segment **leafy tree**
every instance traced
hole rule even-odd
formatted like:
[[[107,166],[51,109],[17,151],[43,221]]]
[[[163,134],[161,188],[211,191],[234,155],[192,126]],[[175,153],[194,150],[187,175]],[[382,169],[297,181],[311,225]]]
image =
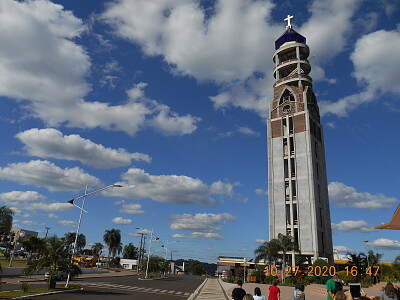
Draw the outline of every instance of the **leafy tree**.
[[[151,255],[150,258],[149,262],[148,271],[150,273],[159,273],[165,270],[166,265],[166,261],[165,259],[158,256],[155,256]],[[141,270],[145,270],[147,266],[147,257],[145,257],[141,263]]]
[[[109,248],[109,251],[113,258],[115,258],[116,254],[118,254],[122,252],[122,247],[120,230],[118,229],[113,229],[109,230],[106,230],[103,239],[106,244]]]
[[[29,252],[31,257],[33,258],[37,258],[43,255],[43,251],[45,247],[46,243],[45,239],[43,238],[39,238],[35,236],[31,236],[29,239],[22,241],[22,244],[25,250]]]
[[[0,237],[1,245],[6,248],[6,253],[4,253],[8,256],[11,245],[10,243],[11,239],[10,233],[12,226],[14,211],[6,206],[2,206],[1,208],[0,206]]]
[[[95,255],[99,256],[101,251],[104,247],[104,245],[98,242],[96,242],[91,248],[93,252],[93,255]]]
[[[43,255],[34,259],[29,259],[29,264],[27,268],[25,268],[25,273],[29,275],[36,271],[39,271],[43,269],[48,269],[50,274],[49,280],[55,280],[57,271],[60,270],[66,271],[71,273],[71,275],[76,275],[81,273],[80,268],[72,263],[70,258],[68,246],[65,239],[60,239],[55,235],[50,237],[45,240],[45,245],[43,249]]]
[[[123,254],[123,258],[126,259],[137,259],[138,257],[138,248],[137,248],[132,244],[134,243],[130,243],[124,247]]]
[[[93,256],[94,254],[93,255],[93,250],[91,249],[83,249],[81,252],[82,256],[83,255]]]
[[[383,256],[384,255],[380,253],[376,253],[376,255],[373,250],[369,250],[368,253],[368,257],[367,255],[369,265],[372,266],[376,266],[380,261]]]
[[[14,212],[13,210],[5,206],[1,206],[3,207],[0,207],[0,235],[5,236],[7,236],[9,233],[12,227],[13,218]]]
[[[190,262],[189,267],[190,272],[194,275],[202,275],[206,273],[205,269],[203,267],[199,261],[195,260]]]
[[[73,244],[75,243],[76,233],[74,232],[69,232],[65,234],[64,238],[67,246],[71,249],[73,248]],[[76,251],[79,252],[86,246],[86,239],[85,235],[81,233],[81,234],[78,235],[77,243],[76,247]]]
[[[398,256],[394,259],[394,263],[396,264],[400,264],[400,255]]]

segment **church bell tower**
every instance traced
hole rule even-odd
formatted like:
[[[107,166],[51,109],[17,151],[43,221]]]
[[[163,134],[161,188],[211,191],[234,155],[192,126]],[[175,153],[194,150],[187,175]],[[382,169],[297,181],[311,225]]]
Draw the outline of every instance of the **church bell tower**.
[[[290,23],[291,16],[285,19],[288,23],[285,31],[275,42],[275,52],[273,56],[275,67],[273,72],[276,81],[273,87],[274,91],[274,98],[270,105],[270,113],[268,123],[268,171],[269,211],[269,239],[277,238],[278,234],[291,235],[300,248],[301,255],[306,257],[311,262],[311,258],[326,257],[333,264],[333,250],[327,182],[323,131],[320,121],[319,109],[312,86],[312,79],[309,75],[311,66],[308,60],[310,50],[306,43],[306,38],[295,31]],[[294,254],[292,254],[292,265],[295,265]]]

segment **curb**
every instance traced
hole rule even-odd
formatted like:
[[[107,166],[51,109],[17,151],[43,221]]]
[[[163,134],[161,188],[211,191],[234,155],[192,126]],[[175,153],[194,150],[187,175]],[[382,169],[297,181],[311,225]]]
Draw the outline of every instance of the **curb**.
[[[90,276],[80,277],[78,276],[74,279],[78,279],[95,278],[114,277],[119,277],[128,276],[137,275],[135,274],[123,274],[113,275],[109,276],[110,273],[102,273],[104,274],[108,274],[108,276]],[[25,279],[27,280],[22,279],[17,282],[41,282],[45,280],[41,279]],[[4,283],[9,283],[5,281]]]
[[[226,299],[230,299],[227,294],[227,292],[223,286],[222,283],[223,282],[221,278],[219,276],[218,280],[218,284],[219,282],[220,286],[223,291],[224,295],[225,295]]]
[[[16,299],[25,299],[33,297],[56,294],[67,293],[81,291],[84,289],[82,288],[73,290],[65,291],[57,291],[45,293],[43,293],[32,295],[28,295],[14,298],[10,298],[11,300]]]
[[[191,294],[187,300],[192,300],[196,299],[198,295],[204,286],[208,279],[207,277],[200,286]]]

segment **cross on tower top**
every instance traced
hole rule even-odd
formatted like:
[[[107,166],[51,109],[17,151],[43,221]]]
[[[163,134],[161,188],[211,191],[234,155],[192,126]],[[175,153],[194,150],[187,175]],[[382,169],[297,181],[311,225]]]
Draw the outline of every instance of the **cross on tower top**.
[[[294,17],[290,15],[288,15],[287,18],[286,18],[283,20],[288,22],[288,25],[286,27],[287,29],[292,27],[290,20]]]

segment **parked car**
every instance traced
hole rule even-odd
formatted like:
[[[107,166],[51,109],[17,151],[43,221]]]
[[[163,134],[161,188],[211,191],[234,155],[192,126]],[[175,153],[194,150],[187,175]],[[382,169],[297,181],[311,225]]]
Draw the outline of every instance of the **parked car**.
[[[56,273],[56,280],[62,281],[63,280],[67,278],[68,274],[66,271],[64,271],[58,270]],[[49,279],[50,275],[49,271],[48,273],[47,271],[44,276],[44,280],[47,281]]]

